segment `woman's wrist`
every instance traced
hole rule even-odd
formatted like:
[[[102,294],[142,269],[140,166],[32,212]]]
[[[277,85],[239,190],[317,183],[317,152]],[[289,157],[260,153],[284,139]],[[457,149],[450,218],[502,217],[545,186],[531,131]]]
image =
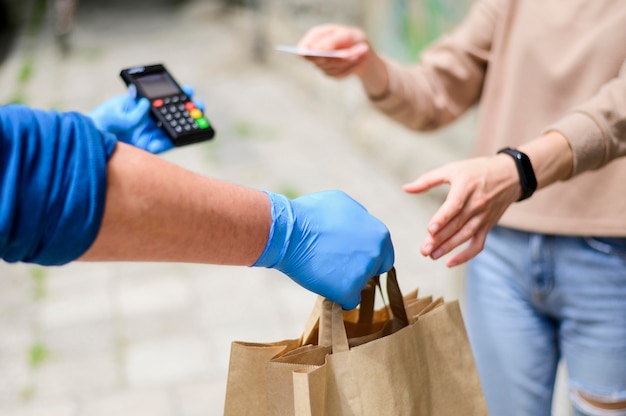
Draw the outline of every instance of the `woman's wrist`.
[[[555,182],[568,179],[571,175],[573,166],[573,154],[568,141],[562,134],[556,131],[550,131],[544,135],[519,147],[519,150],[527,154],[532,163],[537,181],[537,189],[541,189]]]
[[[357,72],[366,93],[372,100],[380,100],[389,94],[389,82],[387,68],[385,63],[371,48],[362,65],[362,70]]]

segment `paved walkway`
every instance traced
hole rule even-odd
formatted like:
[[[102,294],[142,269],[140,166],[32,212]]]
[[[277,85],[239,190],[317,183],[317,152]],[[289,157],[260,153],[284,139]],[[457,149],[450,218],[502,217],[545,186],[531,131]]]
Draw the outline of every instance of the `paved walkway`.
[[[402,164],[389,164],[389,152],[370,150],[352,136],[355,132],[339,121],[334,100],[301,82],[309,77],[320,85],[319,73],[287,56],[275,57],[270,65],[260,66],[250,62],[250,20],[245,16],[223,16],[207,3],[200,2],[176,12],[124,13],[103,10],[79,15],[73,55],[62,60],[48,34],[36,42],[31,64],[23,47],[0,70],[0,103],[20,94],[31,106],[87,111],[106,98],[125,91],[118,74],[122,67],[163,61],[181,82],[194,85],[217,132],[215,141],[172,151],[163,157],[197,172],[254,187],[294,195],[338,187],[348,192],[388,225],[394,239],[400,283],[407,290],[419,286],[423,292],[452,299],[459,297],[460,270],[448,271],[441,262],[432,262],[417,255],[426,224],[435,207],[432,199],[404,195],[399,188],[415,167],[401,150],[395,150]],[[202,416],[222,414],[230,344],[231,340],[272,341],[298,336],[315,298],[275,270],[180,264],[75,263],[64,267],[46,269],[32,266],[0,263],[0,416]],[[18,79],[24,68],[32,70],[32,77],[23,85]],[[439,154],[420,156],[433,164],[440,160]],[[370,134],[378,132],[369,119]],[[296,69],[298,77],[289,76]]]

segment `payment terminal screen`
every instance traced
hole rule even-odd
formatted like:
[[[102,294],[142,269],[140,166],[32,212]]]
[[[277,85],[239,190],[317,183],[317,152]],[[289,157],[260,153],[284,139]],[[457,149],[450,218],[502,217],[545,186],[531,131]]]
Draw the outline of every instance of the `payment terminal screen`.
[[[151,99],[179,94],[180,90],[170,77],[165,73],[158,74],[153,74],[141,77],[135,80],[140,86],[147,98]]]

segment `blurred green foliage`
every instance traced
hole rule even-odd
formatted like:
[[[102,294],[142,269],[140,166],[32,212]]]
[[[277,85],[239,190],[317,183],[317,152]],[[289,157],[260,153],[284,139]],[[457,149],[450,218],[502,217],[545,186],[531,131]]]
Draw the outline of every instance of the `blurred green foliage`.
[[[29,354],[29,363],[31,368],[38,368],[48,359],[49,355],[49,351],[42,343],[37,343],[30,347]]]
[[[19,72],[18,75],[18,84],[23,85],[27,84],[30,79],[32,78],[34,70],[34,60],[32,55],[30,55],[25,57]]]
[[[391,4],[388,16],[391,21],[388,27],[397,28],[392,42],[400,43],[393,48],[398,51],[402,58],[413,62],[424,49],[443,34],[452,29],[464,17],[472,0],[393,0]]]
[[[42,267],[35,266],[31,270],[31,276],[33,280],[34,284],[33,294],[35,300],[39,300],[44,298],[46,294],[46,279],[47,271]]]
[[[33,0],[31,8],[30,18],[28,22],[28,30],[29,34],[33,35],[37,35],[41,30],[46,18],[47,10],[47,0]]]
[[[251,123],[247,121],[243,120],[239,120],[233,124],[233,128],[236,135],[240,137],[249,137],[254,136],[256,131],[258,134],[258,128]]]
[[[20,394],[21,398],[26,402],[30,401],[35,397],[36,393],[36,388],[32,385],[27,385],[21,389]]]
[[[297,198],[303,194],[296,189],[296,188],[290,185],[283,185],[279,192],[280,193],[290,199],[294,199]]]
[[[260,124],[252,122],[245,120],[236,120],[232,125],[232,131],[234,135],[240,138],[247,139],[260,139],[265,140],[272,139],[276,137],[277,133],[272,127],[264,124]]]

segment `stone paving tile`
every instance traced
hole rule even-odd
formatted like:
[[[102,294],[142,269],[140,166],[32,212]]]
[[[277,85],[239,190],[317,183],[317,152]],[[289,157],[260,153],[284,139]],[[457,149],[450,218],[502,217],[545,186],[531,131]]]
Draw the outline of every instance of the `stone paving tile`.
[[[221,379],[211,381],[205,381],[194,383],[189,383],[181,384],[176,387],[176,401],[180,407],[179,415],[183,416],[203,416],[217,414],[216,409],[220,409],[225,397],[225,385]]]
[[[192,295],[188,280],[171,273],[163,275],[156,275],[138,276],[134,278],[123,279],[119,279],[117,286],[117,302],[119,306],[119,313],[127,317],[155,313],[162,313],[166,311],[179,308],[188,304]]]
[[[98,291],[92,292],[76,292],[76,296],[65,296],[61,298],[52,298],[43,302],[40,313],[42,326],[50,328],[73,325],[79,325],[88,322],[100,320],[110,316],[111,311],[110,300],[106,292]]]
[[[139,389],[130,391],[124,391],[100,397],[85,403],[81,406],[80,414],[86,416],[136,416],[140,415],[161,416],[171,416],[175,415],[173,407],[173,403],[167,390],[161,389]]]
[[[2,416],[75,416],[77,413],[77,405],[72,402],[63,402],[59,403],[55,402],[49,403],[43,402],[31,407],[25,408],[13,408],[15,409],[7,408],[3,409]]]
[[[176,338],[169,338],[156,341],[148,341],[135,343],[127,348],[125,363],[125,374],[127,382],[131,387],[147,385],[170,383],[178,383],[182,381],[201,379],[209,376],[209,353],[204,342],[200,337]]]
[[[114,353],[96,353],[88,355],[80,355],[64,356],[51,350],[51,356],[47,362],[33,372],[33,397],[37,400],[58,400],[83,397],[115,389],[120,384],[120,369]]]
[[[39,340],[53,354],[51,358],[70,358],[97,353],[108,354],[115,349],[117,336],[116,329],[112,320],[107,318],[107,320],[95,321],[74,325],[41,330]]]

